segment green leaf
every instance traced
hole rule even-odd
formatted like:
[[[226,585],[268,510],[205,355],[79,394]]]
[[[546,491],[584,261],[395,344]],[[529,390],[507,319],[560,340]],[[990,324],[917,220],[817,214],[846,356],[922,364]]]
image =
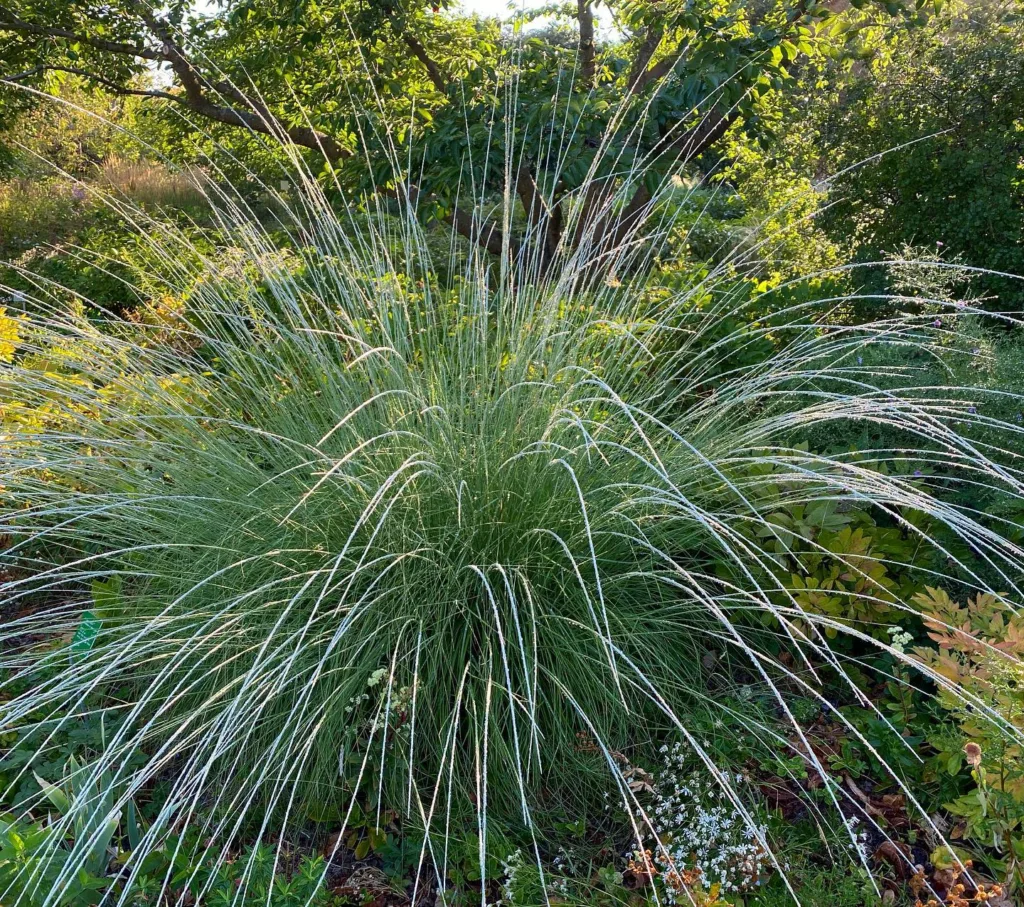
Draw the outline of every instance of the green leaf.
[[[34,777],[47,798],[62,815],[68,814],[70,808],[70,801],[66,794],[58,787],[47,781],[33,771]]]
[[[134,852],[138,847],[141,841],[142,831],[137,810],[133,800],[129,800],[126,809],[126,831],[130,850]]]
[[[93,580],[91,587],[91,591],[93,602],[93,611],[101,620],[109,615],[120,606],[122,589],[122,580],[120,576],[115,575],[106,580]]]
[[[92,891],[100,891],[109,887],[111,880],[103,877],[90,874],[87,870],[81,870],[78,875],[78,884],[84,889]]]

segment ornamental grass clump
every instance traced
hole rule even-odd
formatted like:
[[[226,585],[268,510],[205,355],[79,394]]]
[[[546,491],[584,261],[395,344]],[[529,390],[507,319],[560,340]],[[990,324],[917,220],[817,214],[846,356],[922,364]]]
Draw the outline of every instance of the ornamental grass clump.
[[[678,738],[745,849],[739,887],[772,870],[772,845],[745,792],[692,731],[692,718],[729,708],[708,679],[708,654],[774,699],[780,724],[755,728],[767,744],[817,759],[789,702],[800,695],[843,722],[822,691],[826,678],[856,687],[837,648],[844,638],[889,651],[866,626],[801,607],[778,571],[779,547],[803,536],[768,519],[781,506],[826,512],[868,507],[912,538],[959,582],[1019,607],[1024,554],[993,522],[912,475],[922,463],[1009,499],[1020,498],[1019,426],[1000,425],[1004,446],[973,444],[958,426],[993,425],[948,388],[913,386],[912,373],[863,365],[864,349],[929,350],[937,338],[928,321],[909,317],[850,327],[833,318],[837,303],[799,304],[751,325],[723,267],[667,292],[650,292],[632,246],[581,242],[572,254],[544,262],[508,248],[496,259],[474,251],[439,263],[411,208],[357,225],[334,211],[313,182],[299,178],[291,250],[282,253],[236,199],[206,185],[239,266],[225,275],[222,255],[197,249],[171,227],[151,233],[174,304],[109,329],[47,303],[46,286],[18,322],[2,381],[3,608],[1,725],[43,753],[63,726],[102,713],[104,745],[90,771],[110,778],[118,794],[107,818],[120,817],[158,784],[166,795],[132,844],[111,902],[124,902],[172,831],[215,863],[234,859],[241,842],[270,841],[279,857],[300,830],[347,828],[387,811],[423,841],[419,873],[444,892],[453,838],[476,834],[480,875],[512,839],[540,866],[552,840],[547,815],[599,811],[610,788],[642,850],[665,826],[628,762]],[[84,796],[53,820],[64,832],[47,844],[60,868],[45,883],[26,869],[10,887],[58,904],[91,848],[70,831],[99,806]],[[865,423],[900,441],[856,454],[809,452],[802,437]],[[156,879],[160,889],[202,899],[209,878],[196,869]],[[871,557],[838,554],[850,576],[871,576]],[[868,582],[858,596],[901,608]],[[973,560],[959,559],[952,543],[972,545]],[[950,693],[969,696],[924,666]]]

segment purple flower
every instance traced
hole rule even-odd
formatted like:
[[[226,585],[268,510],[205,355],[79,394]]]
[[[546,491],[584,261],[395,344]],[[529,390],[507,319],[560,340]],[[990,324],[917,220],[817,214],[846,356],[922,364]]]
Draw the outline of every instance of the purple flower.
[[[933,323],[933,326],[937,328],[942,327],[942,323],[941,319],[936,318]]]
[[[857,356],[857,364],[859,365],[863,365],[863,356],[858,355],[860,356]]]
[[[915,469],[913,473],[914,477],[921,477],[923,474],[921,470],[919,469]]]
[[[979,355],[981,351],[980,348],[975,347],[972,351],[973,355]]]
[[[85,200],[87,194],[85,188],[77,183],[72,189],[72,197],[77,201],[81,201]]]
[[[941,241],[937,241],[936,244],[939,248],[940,247],[944,246],[944,243]]]
[[[969,414],[976,414],[978,409],[974,406],[970,406],[968,410]]]

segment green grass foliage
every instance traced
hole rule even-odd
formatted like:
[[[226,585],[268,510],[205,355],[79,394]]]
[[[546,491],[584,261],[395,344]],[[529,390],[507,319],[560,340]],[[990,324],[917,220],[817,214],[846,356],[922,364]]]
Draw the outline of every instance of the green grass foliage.
[[[7,433],[0,455],[5,573],[1,665],[9,671],[0,718],[29,751],[44,751],[64,727],[100,714],[108,721],[95,762],[75,768],[82,792],[106,781],[104,796],[72,795],[40,847],[52,872],[17,869],[7,883],[47,904],[63,903],[111,822],[120,823],[137,797],[162,784],[163,803],[135,832],[114,901],[148,878],[148,858],[184,827],[207,861],[226,862],[234,840],[275,839],[315,823],[352,828],[355,816],[397,813],[423,843],[419,861],[449,879],[452,841],[472,836],[477,879],[516,841],[538,866],[551,815],[599,811],[609,789],[640,845],[652,834],[652,820],[625,765],[671,735],[684,740],[765,849],[772,850],[742,791],[694,731],[696,717],[735,712],[707,678],[708,652],[774,704],[778,722],[744,719],[766,748],[800,749],[804,723],[789,707],[796,695],[829,712],[822,677],[857,690],[858,670],[841,655],[850,638],[894,654],[876,621],[912,607],[897,593],[904,573],[933,562],[958,587],[994,594],[1006,609],[1020,606],[1023,553],[998,524],[919,473],[956,475],[1001,502],[1020,501],[1019,425],[979,414],[976,405],[935,385],[920,385],[898,362],[935,351],[944,342],[929,313],[851,327],[835,315],[843,306],[795,301],[763,323],[744,316],[765,301],[738,298],[719,269],[659,294],[607,279],[596,239],[538,279],[536,261],[465,259],[442,280],[414,218],[379,219],[376,233],[337,217],[314,185],[301,186],[294,249],[286,254],[229,198],[218,199],[222,224],[239,254],[239,268],[172,228],[146,234],[173,305],[102,332],[81,313],[36,302],[13,324],[0,390]],[[820,455],[802,442],[809,434],[879,428],[884,446]],[[218,884],[189,862],[185,881],[201,894]],[[890,365],[865,360],[865,350],[889,350]],[[10,789],[25,785],[26,768],[6,778]],[[984,444],[970,440],[974,426],[992,433]]]

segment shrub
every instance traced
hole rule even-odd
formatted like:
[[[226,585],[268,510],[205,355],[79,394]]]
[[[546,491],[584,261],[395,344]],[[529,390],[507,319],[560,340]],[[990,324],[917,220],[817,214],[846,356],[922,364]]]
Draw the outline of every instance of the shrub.
[[[37,246],[55,243],[97,221],[99,212],[86,201],[84,190],[68,180],[35,180],[23,179],[0,184],[0,257],[11,258]]]
[[[148,275],[164,267],[163,253],[149,236],[162,230],[164,220],[178,221],[192,236],[189,258],[210,252],[211,242],[197,222],[210,213],[200,189],[187,175],[149,162],[113,158],[86,183],[59,178],[13,180],[0,186],[0,280],[20,307],[31,300],[45,300],[47,307],[75,308],[85,302],[93,316],[123,314],[166,289],[159,280],[150,281]]]
[[[916,597],[931,638],[939,648],[918,647],[913,654],[936,670],[953,687],[940,690],[938,701],[957,721],[961,735],[952,748],[936,740],[940,771],[956,774],[966,762],[975,786],[945,807],[963,823],[963,838],[995,848],[1002,873],[1014,890],[1024,888],[1024,837],[1020,831],[1024,818],[1024,754],[1019,743],[1003,731],[1004,723],[1019,729],[1024,722],[1024,677],[1020,664],[1024,649],[1024,623],[1019,612],[1009,611],[1001,599],[991,594],[978,594],[961,607],[943,590],[930,587]],[[970,693],[967,701],[959,691]]]
[[[684,739],[695,772],[703,769],[767,866],[772,848],[745,793],[692,730],[694,715],[731,709],[703,677],[709,651],[775,704],[793,739],[763,727],[766,744],[808,760],[827,778],[790,703],[800,695],[831,711],[825,683],[855,684],[831,637],[871,641],[875,608],[910,610],[883,579],[901,569],[901,544],[865,544],[841,516],[854,502],[935,553],[947,554],[930,525],[969,545],[1001,578],[1017,606],[1024,555],[969,505],[944,499],[940,485],[915,482],[910,471],[924,457],[935,471],[967,476],[994,498],[1021,499],[1018,461],[1002,462],[957,430],[983,420],[954,395],[906,380],[891,391],[857,357],[868,343],[897,351],[930,350],[940,339],[928,320],[909,318],[847,328],[805,302],[723,338],[720,325],[741,321],[749,303],[707,293],[708,279],[665,296],[614,283],[593,261],[571,259],[539,281],[529,259],[497,265],[471,257],[462,275],[438,281],[414,219],[390,221],[398,235],[351,235],[313,186],[302,197],[304,241],[284,257],[238,206],[220,211],[245,264],[228,275],[172,228],[151,238],[171,296],[188,298],[188,309],[103,333],[78,314],[25,317],[0,382],[0,401],[47,417],[7,438],[0,454],[6,549],[0,606],[14,615],[0,631],[10,698],[0,705],[0,726],[29,750],[44,750],[59,728],[105,709],[116,715],[84,786],[110,778],[112,815],[159,781],[168,793],[118,872],[114,893],[137,886],[172,829],[187,828],[195,851],[172,882],[200,898],[216,885],[201,867],[228,862],[235,840],[273,838],[279,859],[286,835],[314,822],[349,829],[358,815],[371,848],[390,809],[425,841],[420,859],[450,879],[450,840],[473,833],[476,879],[493,879],[511,838],[539,863],[549,815],[601,813],[609,785],[641,848],[667,826],[645,810],[636,756],[655,763],[657,740]],[[860,455],[816,453],[800,442],[812,429],[882,424],[900,443]],[[804,607],[779,569],[803,545],[832,579],[829,607]],[[105,799],[78,797],[39,846],[56,854],[73,827],[98,827]],[[51,879],[42,903],[59,903],[80,868],[69,859]],[[967,562],[959,586],[992,592]],[[767,343],[767,355],[744,360],[735,349]],[[241,878],[256,865],[255,849],[242,859]],[[998,425],[1006,438],[1020,438],[1015,424]]]
[[[51,72],[44,82],[45,90],[60,99],[58,103],[39,104],[37,99],[27,94],[4,97],[6,117],[0,123],[0,176],[6,169],[23,177],[51,175],[56,167],[66,176],[86,177],[109,156],[138,153],[138,146],[130,134],[142,107],[141,98],[113,96],[98,90],[82,78]]]
[[[856,243],[861,261],[877,261],[908,243],[932,246],[937,242],[954,254],[963,255],[970,265],[1000,273],[979,274],[975,282],[993,310],[1022,311],[1020,282],[1005,277],[1024,272],[1021,229],[1020,122],[1016,113],[1024,96],[1024,31],[1016,5],[983,0],[955,1],[925,28],[898,33],[895,38],[872,47],[867,59],[848,73],[826,72],[835,89],[832,101],[824,104],[811,90],[801,102],[807,115],[819,123],[819,146],[827,147],[827,166],[833,173],[855,165],[832,185],[834,205],[824,218],[825,230]],[[876,282],[884,283],[885,272],[877,273]]]

